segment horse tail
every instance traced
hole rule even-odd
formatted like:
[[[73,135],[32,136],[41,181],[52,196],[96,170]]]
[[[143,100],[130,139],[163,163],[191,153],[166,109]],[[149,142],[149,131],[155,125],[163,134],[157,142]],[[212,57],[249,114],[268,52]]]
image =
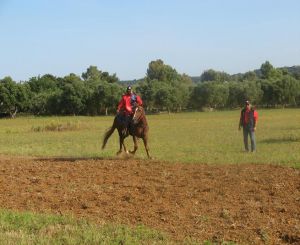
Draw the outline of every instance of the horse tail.
[[[102,147],[102,149],[104,149],[109,138],[111,136],[115,129],[114,124],[112,127],[108,129],[104,135]]]

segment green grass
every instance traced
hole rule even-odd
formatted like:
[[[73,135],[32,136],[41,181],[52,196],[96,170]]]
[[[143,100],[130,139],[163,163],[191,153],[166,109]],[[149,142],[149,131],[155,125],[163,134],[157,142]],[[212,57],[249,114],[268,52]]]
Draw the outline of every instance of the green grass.
[[[192,238],[187,238],[181,242],[172,240],[169,236],[159,231],[153,230],[141,225],[130,227],[124,225],[114,224],[95,225],[83,219],[79,220],[69,216],[62,216],[46,214],[38,214],[30,212],[17,212],[4,209],[0,209],[0,244],[15,245],[29,245],[33,244],[46,245],[54,244],[57,245],[91,245],[95,244],[112,245],[128,244],[132,245],[149,244],[162,244],[166,245],[173,244],[196,245],[196,244],[211,245],[220,244],[209,241],[200,242]],[[223,241],[222,245],[235,245],[236,243]]]
[[[280,110],[258,110],[259,118],[256,135],[257,143],[257,152],[253,154],[248,154],[243,151],[242,132],[237,130],[240,111],[207,112],[154,115],[147,115],[150,128],[150,139],[149,143],[150,151],[154,159],[172,162],[186,162],[217,164],[268,163],[300,167],[300,109],[282,109]],[[101,150],[102,137],[105,131],[112,123],[114,117],[30,117],[0,120],[0,154],[10,155],[84,157],[114,157],[118,149],[118,136],[116,131],[109,140],[105,150]],[[75,130],[33,130],[51,128],[51,125],[76,125]],[[146,158],[142,141],[139,141],[139,149],[136,154],[138,158]],[[132,149],[132,143],[131,138],[127,138],[125,142]]]
[[[93,225],[84,220],[77,220],[70,217],[41,214],[35,214],[28,212],[14,212],[6,210],[0,210],[0,244],[27,244],[65,244],[63,245],[72,244],[84,244],[88,245],[99,244],[169,244],[174,243],[166,237],[163,233],[149,229],[143,226],[137,226],[132,228],[122,225],[117,225],[107,224],[100,226]]]

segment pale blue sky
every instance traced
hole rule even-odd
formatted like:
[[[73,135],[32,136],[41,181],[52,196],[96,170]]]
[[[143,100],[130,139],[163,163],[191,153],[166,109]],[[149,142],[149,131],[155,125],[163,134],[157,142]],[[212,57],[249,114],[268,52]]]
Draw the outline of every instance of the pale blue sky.
[[[268,59],[275,67],[285,66],[300,65],[300,1],[296,0],[97,0],[0,0],[0,78],[10,75],[15,81],[26,80],[32,77],[48,73],[58,76],[63,76],[73,73],[80,75],[91,65],[96,65],[101,70],[116,74],[122,80],[141,78],[145,76],[149,62],[160,58],[181,73],[186,73],[192,76],[199,76],[204,70],[213,69],[230,73],[244,72],[258,68]]]

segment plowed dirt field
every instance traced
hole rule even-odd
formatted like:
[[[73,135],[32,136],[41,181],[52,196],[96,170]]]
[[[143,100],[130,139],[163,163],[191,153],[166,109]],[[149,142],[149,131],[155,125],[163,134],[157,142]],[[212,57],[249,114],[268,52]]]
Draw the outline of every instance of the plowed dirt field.
[[[114,222],[131,225],[143,224],[151,228],[165,232],[173,239],[180,242],[187,237],[191,237],[200,241],[208,240],[217,242],[226,241],[234,241],[240,244],[300,244],[300,170],[287,167],[268,165],[216,165],[169,163],[129,159],[125,160],[117,159],[110,160],[96,159],[47,159],[7,157],[1,156],[0,161],[0,207],[16,210],[28,210],[37,212],[63,214],[71,214],[77,217],[82,217],[97,223]]]

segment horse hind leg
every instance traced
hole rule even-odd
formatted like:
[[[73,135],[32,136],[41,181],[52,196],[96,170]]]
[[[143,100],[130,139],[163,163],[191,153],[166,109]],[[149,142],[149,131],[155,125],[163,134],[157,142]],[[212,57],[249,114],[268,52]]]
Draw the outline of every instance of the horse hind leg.
[[[128,154],[129,153],[125,145],[124,140],[123,138],[123,147],[124,151]]]
[[[121,153],[122,153],[122,147],[127,154],[128,152],[127,150],[124,142],[126,135],[125,136],[123,130],[118,130],[119,134],[119,152],[118,150],[117,155]]]
[[[124,139],[120,133],[119,138],[119,152],[118,150],[117,154],[118,156],[121,152],[122,154],[122,150],[124,143]]]

